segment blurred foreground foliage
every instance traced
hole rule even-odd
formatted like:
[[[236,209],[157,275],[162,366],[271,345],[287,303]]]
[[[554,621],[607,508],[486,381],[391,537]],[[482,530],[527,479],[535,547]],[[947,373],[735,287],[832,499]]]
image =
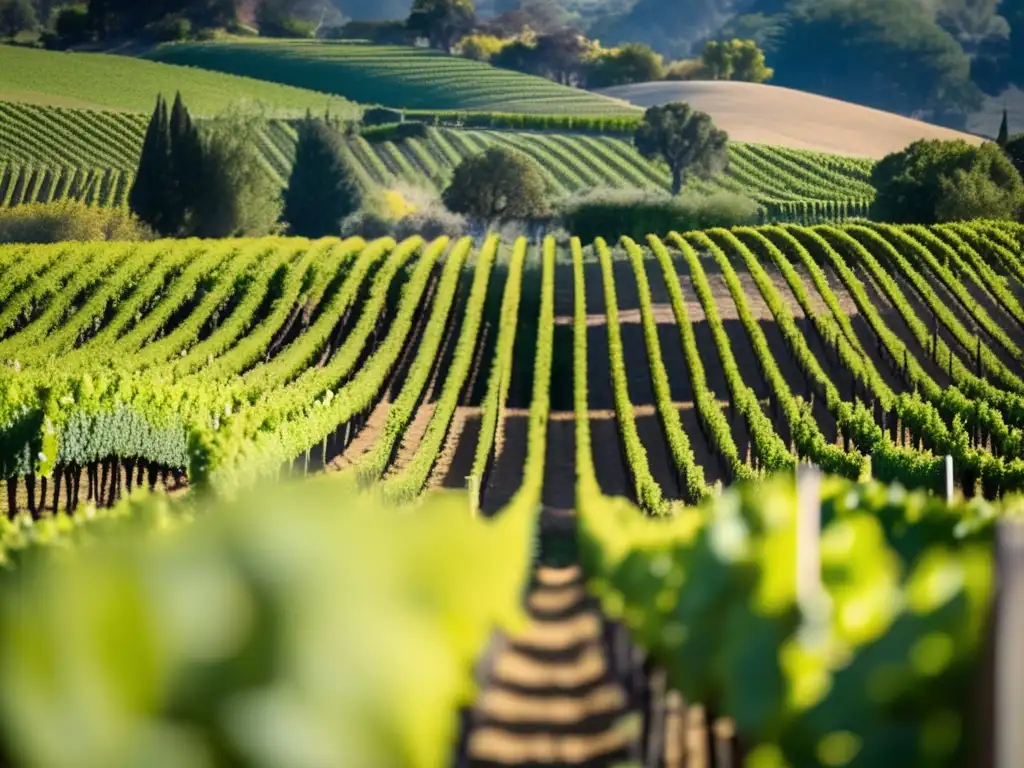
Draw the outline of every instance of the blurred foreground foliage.
[[[494,524],[471,517],[465,493],[441,493],[408,510],[386,507],[372,495],[345,496],[329,481],[266,487],[230,502],[137,495],[111,512],[89,510],[36,523],[0,521],[0,665],[0,765],[63,768],[270,766],[325,768],[329,766],[437,766],[449,763],[457,733],[457,708],[473,697],[472,668],[496,626],[514,630],[522,626],[521,602],[532,554],[532,516],[507,515]]]

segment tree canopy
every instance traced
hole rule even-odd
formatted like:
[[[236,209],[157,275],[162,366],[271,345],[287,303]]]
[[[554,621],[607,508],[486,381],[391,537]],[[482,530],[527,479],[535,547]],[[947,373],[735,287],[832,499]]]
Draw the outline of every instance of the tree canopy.
[[[449,53],[460,38],[472,31],[476,19],[474,6],[471,0],[414,0],[406,23],[409,30],[427,38],[431,46]]]
[[[463,160],[455,169],[452,179],[443,196],[444,205],[453,212],[460,213],[480,222],[539,219],[548,215],[549,211],[544,178],[540,167],[532,158],[518,151],[502,147],[491,147],[481,154]]]
[[[872,182],[876,189],[876,198],[872,208],[872,218],[886,222],[928,224],[937,222],[978,218],[1018,218],[1024,208],[1024,182],[1013,164],[999,146],[989,141],[977,148],[964,141],[921,140],[913,143],[904,150],[887,156],[876,165],[872,173]]]
[[[0,0],[0,37],[7,37],[12,38],[24,31],[34,31],[38,26],[38,18],[34,7],[29,0]]]
[[[130,209],[157,233],[171,237],[190,234],[196,214],[196,207],[202,195],[204,158],[201,137],[179,93],[169,114],[165,100],[159,96],[145,137],[138,170],[129,197]]]
[[[956,127],[962,127],[966,114],[980,107],[982,94],[970,79],[970,60],[952,34],[941,28],[919,2],[909,0],[794,0],[789,23],[772,57],[776,84],[904,114],[913,114]]]
[[[774,70],[766,65],[765,54],[754,40],[744,40],[735,39],[719,41],[715,40],[706,43],[702,56],[702,61],[711,79],[718,80],[732,80],[748,82],[761,83],[773,78]]]
[[[1018,133],[1018,134],[1010,136],[1003,147],[1004,151],[1021,175],[1024,176],[1024,133]]]
[[[284,196],[284,217],[292,234],[309,238],[339,234],[342,220],[356,211],[360,203],[360,191],[342,155],[341,148],[342,138],[338,131],[324,120],[308,116],[299,126],[295,160]]]
[[[255,107],[232,107],[212,121],[205,129],[202,176],[202,196],[196,208],[195,236],[210,238],[243,237],[261,237],[278,231],[282,208],[281,193],[277,183],[263,166],[260,145],[260,130],[265,120]]]
[[[725,132],[715,127],[708,114],[695,110],[685,103],[673,103],[649,108],[635,134],[634,142],[640,154],[650,159],[660,159],[668,166],[672,176],[672,194],[679,193],[687,177],[708,178],[728,167],[728,136]]]

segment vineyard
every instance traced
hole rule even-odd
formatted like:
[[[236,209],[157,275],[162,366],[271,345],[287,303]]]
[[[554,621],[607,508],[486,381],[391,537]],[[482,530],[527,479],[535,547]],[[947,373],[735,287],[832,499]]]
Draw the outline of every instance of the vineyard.
[[[261,102],[273,117],[300,117],[309,109],[320,112],[327,108],[337,116],[358,116],[358,108],[343,98],[270,82],[200,69],[168,65],[125,56],[89,53],[60,52],[4,45],[0,50],[0,96],[3,100],[47,106],[96,110],[119,110],[150,114],[157,94],[162,92],[169,100],[179,90],[197,116],[213,116],[239,100]]]
[[[942,458],[952,454],[963,492],[991,497],[1024,489],[1024,377],[1021,230],[1005,224],[959,224],[932,228],[862,225],[711,230],[642,243],[562,247],[549,238],[536,250],[526,242],[472,241],[261,240],[4,248],[0,257],[0,356],[3,366],[3,469],[12,501],[39,477],[50,477],[50,496],[27,495],[34,509],[61,503],[57,490],[113,500],[122,489],[103,480],[119,456],[127,485],[140,480],[143,464],[185,473],[189,483],[235,489],[290,465],[335,471],[361,486],[378,480],[388,499],[407,502],[429,487],[460,487],[474,475],[482,509],[495,509],[533,473],[522,452],[537,453],[530,407],[581,419],[621,449],[596,456],[603,493],[630,496],[654,515],[712,496],[717,485],[793,469],[800,458],[853,480],[867,476],[939,491]],[[573,434],[569,423],[555,431],[554,455],[572,457]],[[589,385],[586,409],[574,400],[572,380]],[[587,328],[583,351],[571,328]],[[91,479],[80,492],[76,472]]]
[[[995,517],[1018,512],[1024,480],[1023,228],[1006,222],[927,227],[855,224],[718,229],[620,243],[560,241],[289,239],[0,247],[0,467],[8,481],[0,527],[0,563],[27,574],[38,550],[75,541],[102,569],[59,571],[50,581],[1,583],[0,624],[0,669],[9,670],[0,697],[43,674],[24,654],[48,654],[120,692],[139,670],[124,653],[97,671],[100,635],[73,647],[60,638],[86,629],[85,603],[118,620],[119,643],[190,630],[210,639],[228,631],[233,595],[259,595],[264,629],[292,650],[304,630],[308,662],[328,664],[306,706],[348,706],[311,717],[306,736],[324,726],[320,755],[352,756],[349,728],[388,736],[358,740],[371,765],[447,765],[455,739],[473,765],[621,759],[662,753],[669,765],[735,765],[739,754],[759,765],[960,766],[974,724],[969,706],[992,590]],[[205,675],[206,651],[172,642],[149,650],[153,673],[195,679],[164,703],[113,693],[105,716],[139,706],[178,722],[186,709],[205,726],[190,749],[236,750],[237,731],[204,702],[226,701],[271,655],[247,657],[245,674]],[[123,763],[118,739],[86,738],[96,720],[56,744],[17,706],[0,707],[0,747],[52,766]],[[832,476],[821,484],[820,590],[831,607],[815,609],[793,570],[796,469],[807,461]],[[191,519],[197,533],[131,553],[101,544],[120,530],[179,531]],[[345,641],[351,626],[393,622],[405,629],[383,644]],[[397,703],[353,712],[346,691],[357,679]],[[485,657],[482,693],[473,696],[471,681],[493,625],[511,635]],[[300,689],[312,683],[301,664],[263,673]],[[206,612],[181,612],[175,583],[204,596]],[[29,587],[61,596],[50,614],[35,610]],[[145,575],[155,598],[128,597],[122,586]],[[957,499],[943,501],[945,456],[952,456]],[[287,542],[303,547],[302,569],[283,554]],[[147,486],[171,497],[125,498]],[[33,717],[63,704],[43,697]],[[271,515],[306,503],[311,514]],[[364,592],[325,588],[366,582]],[[633,646],[649,657],[641,675]]]
[[[437,189],[460,161],[494,145],[517,148],[538,161],[555,196],[596,187],[670,189],[669,172],[639,156],[627,137],[574,132],[428,127],[425,137],[386,142],[362,137],[347,142],[348,159],[362,186],[367,189],[402,182]],[[146,119],[140,115],[45,108],[0,102],[0,162],[5,164],[0,183],[0,206],[72,197],[108,204],[125,204],[145,131]],[[754,144],[732,144],[729,171],[711,182],[692,182],[700,191],[729,190],[750,195],[764,206],[771,217],[788,221],[833,220],[865,216],[874,193],[869,181],[871,161]],[[285,186],[294,157],[297,136],[293,122],[271,119],[262,134],[262,149],[268,170]],[[72,185],[75,172],[84,178]],[[95,176],[100,189],[88,181]]]
[[[248,42],[204,43],[182,43],[162,45],[146,55],[152,60],[233,74],[338,95],[353,102],[404,108],[450,109],[545,114],[590,115],[634,115],[642,111],[626,102],[562,85],[541,77],[496,68],[487,64],[421,47],[368,45],[352,42],[282,40]]]

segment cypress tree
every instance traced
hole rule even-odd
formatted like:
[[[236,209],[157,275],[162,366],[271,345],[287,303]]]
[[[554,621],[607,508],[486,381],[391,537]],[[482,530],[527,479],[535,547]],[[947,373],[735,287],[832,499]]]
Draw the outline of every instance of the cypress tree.
[[[997,144],[1001,147],[1005,147],[1009,139],[1008,120],[1007,109],[1004,107],[1001,123],[997,138]]]
[[[168,190],[168,206],[167,229],[171,234],[180,234],[190,229],[194,211],[202,193],[202,161],[203,151],[198,129],[193,121],[178,92],[171,112],[169,128],[170,154],[172,173]]]
[[[166,103],[161,95],[157,97],[157,103],[146,132],[139,164],[129,197],[130,208],[140,219],[148,224],[158,233],[167,235],[168,205],[168,190],[172,177],[170,150],[169,124]]]
[[[284,197],[284,220],[289,223],[291,234],[313,238],[339,234],[341,220],[357,209],[360,203],[359,189],[341,153],[341,135],[323,120],[315,119],[308,113],[299,127],[295,161]]]

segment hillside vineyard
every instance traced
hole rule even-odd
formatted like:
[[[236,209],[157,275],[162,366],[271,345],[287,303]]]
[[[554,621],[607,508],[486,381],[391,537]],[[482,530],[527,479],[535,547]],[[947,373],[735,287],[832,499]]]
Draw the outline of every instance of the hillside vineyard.
[[[939,491],[944,457],[953,455],[957,484],[966,495],[993,497],[1024,488],[1024,377],[1021,226],[976,222],[934,227],[871,225],[742,228],[595,244],[458,239],[392,241],[271,239],[2,247],[0,256],[0,467],[8,481],[6,509],[63,509],[88,500],[109,504],[138,484],[238,489],[262,477],[325,471],[354,487],[375,484],[390,502],[409,502],[429,488],[468,486],[484,513],[501,508],[526,486],[554,510],[574,508],[574,465],[592,459],[602,494],[628,496],[652,514],[709,497],[717,485],[792,469],[801,458],[851,480],[868,476]]]
[[[428,127],[425,137],[392,141],[375,139],[371,134],[348,139],[342,148],[361,188],[374,189],[402,182],[440,191],[444,178],[462,161],[491,147],[511,147],[527,154],[541,165],[548,186],[556,197],[596,187],[669,190],[669,171],[644,159],[633,147],[628,128],[609,133],[576,131],[570,129],[545,131],[474,128]],[[0,103],[0,128],[6,140],[0,150],[0,207],[69,198],[102,205],[126,207],[148,120],[140,115]],[[865,216],[875,192],[869,181],[873,161],[757,144],[732,143],[728,170],[711,181],[689,180],[687,188],[706,193],[724,190],[746,194],[760,203],[769,219],[805,223]],[[294,160],[297,137],[294,121],[270,120],[262,130],[260,145],[267,172],[284,188]],[[503,124],[518,116],[493,116],[493,121]],[[445,122],[455,122],[459,117],[451,114]]]

